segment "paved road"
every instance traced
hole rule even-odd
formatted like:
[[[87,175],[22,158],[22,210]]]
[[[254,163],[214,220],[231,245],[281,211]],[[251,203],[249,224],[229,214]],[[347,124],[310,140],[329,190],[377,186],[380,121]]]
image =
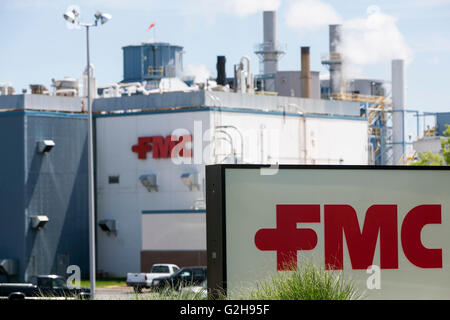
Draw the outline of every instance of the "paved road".
[[[96,288],[96,295],[95,300],[128,300],[151,299],[155,299],[155,293],[151,293],[147,290],[145,290],[140,294],[136,294],[133,289],[134,288],[128,287],[112,287],[108,288]]]

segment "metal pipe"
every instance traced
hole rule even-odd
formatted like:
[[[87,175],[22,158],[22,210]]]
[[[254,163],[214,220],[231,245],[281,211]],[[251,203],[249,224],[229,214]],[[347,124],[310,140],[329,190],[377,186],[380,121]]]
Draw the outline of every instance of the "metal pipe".
[[[393,113],[392,117],[393,125],[393,165],[397,164],[405,152],[405,110],[406,102],[405,98],[406,96],[405,77],[404,60],[396,59],[398,60],[392,60],[392,93]]]
[[[216,67],[217,71],[217,84],[220,85],[225,86],[226,84],[226,57],[224,56],[217,56],[217,63]]]
[[[90,281],[91,299],[95,298],[96,271],[95,236],[95,209],[94,165],[93,152],[94,154],[93,143],[93,125],[92,108],[91,97],[90,74],[90,54],[89,31],[89,25],[86,25],[87,64],[87,83],[88,125],[88,157],[89,201],[89,244],[90,266]]]
[[[311,82],[310,61],[310,47],[301,47],[301,97],[306,98],[311,98]]]

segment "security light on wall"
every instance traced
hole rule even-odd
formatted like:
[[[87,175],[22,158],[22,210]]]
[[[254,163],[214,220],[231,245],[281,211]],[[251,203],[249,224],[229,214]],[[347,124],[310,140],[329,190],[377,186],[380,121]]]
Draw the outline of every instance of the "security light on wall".
[[[18,274],[18,260],[14,259],[0,259],[0,275],[12,276]]]
[[[99,225],[102,231],[109,233],[112,232],[117,232],[117,225],[116,220],[112,219],[106,219],[98,222]]]
[[[149,191],[147,192],[156,192],[158,191],[157,178],[156,174],[146,174],[140,176],[139,179],[144,187]]]
[[[38,215],[36,216],[31,216],[30,219],[31,227],[34,229],[40,229],[44,227],[47,224],[49,220],[48,216],[42,215]]]
[[[51,151],[55,145],[55,142],[52,140],[41,140],[43,141],[38,141],[38,149],[39,153],[43,153],[41,154],[47,153]]]
[[[185,173],[181,175],[181,179],[185,185],[189,188],[190,192],[191,191],[195,190],[193,189],[200,190],[199,181],[199,174],[197,173]]]

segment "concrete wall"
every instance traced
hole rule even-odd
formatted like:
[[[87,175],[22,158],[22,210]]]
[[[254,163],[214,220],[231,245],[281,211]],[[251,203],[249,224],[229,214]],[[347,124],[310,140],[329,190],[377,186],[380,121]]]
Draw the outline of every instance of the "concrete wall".
[[[116,220],[118,231],[114,233],[106,233],[97,227],[98,251],[98,269],[111,275],[125,277],[127,272],[139,272],[141,268],[141,249],[155,257],[154,252],[169,251],[175,248],[182,251],[204,251],[207,243],[199,243],[195,238],[197,233],[205,234],[205,211],[191,214],[184,211],[191,209],[196,200],[203,197],[202,189],[190,192],[180,178],[183,173],[195,171],[201,174],[199,180],[203,184],[203,164],[174,164],[171,159],[152,159],[152,153],[148,154],[147,159],[140,159],[131,149],[138,141],[138,137],[171,135],[175,129],[185,129],[185,134],[189,132],[194,133],[194,121],[198,121],[205,131],[209,127],[209,112],[186,112],[100,117],[96,117],[98,220],[109,219]],[[149,173],[157,174],[158,192],[150,192],[140,183],[139,176]],[[119,184],[109,184],[109,176],[119,176]],[[175,218],[174,213],[181,211],[182,218]],[[174,263],[178,261],[168,261]]]
[[[276,86],[276,90],[279,96],[298,97],[298,98],[302,97],[301,80],[301,71],[277,71],[275,78]],[[320,73],[318,72],[311,71],[311,99],[321,99],[320,90],[320,78],[319,80]]]

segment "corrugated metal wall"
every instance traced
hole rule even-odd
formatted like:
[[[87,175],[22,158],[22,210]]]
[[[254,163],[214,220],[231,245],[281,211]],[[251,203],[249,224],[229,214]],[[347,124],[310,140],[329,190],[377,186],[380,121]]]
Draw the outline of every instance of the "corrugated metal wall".
[[[24,164],[24,140],[23,113],[19,112],[0,113],[0,144],[2,148],[0,160],[0,259],[12,259],[23,260],[24,256],[24,228],[25,224],[24,211],[24,172],[23,168]],[[6,277],[0,275],[0,282],[7,281]],[[20,277],[15,277],[8,280],[17,282]]]
[[[0,223],[0,249],[7,248],[9,252],[0,252],[0,257],[17,252],[22,252],[19,258],[20,282],[31,276],[41,274],[65,274],[68,265],[79,265],[85,278],[88,274],[88,222],[87,137],[87,120],[85,116],[58,113],[20,112],[16,122],[7,122],[8,117],[1,118],[7,125],[1,125],[0,139],[4,141],[10,139],[20,145],[12,150],[10,170],[14,175],[2,174],[2,185],[13,186],[14,191],[0,193],[0,219],[5,219],[6,213],[14,209],[13,225]],[[50,221],[40,230],[33,230],[30,225],[30,218],[34,215],[47,215]],[[37,142],[48,138],[55,142],[55,147],[48,153],[42,154],[37,151]],[[13,137],[12,132],[22,132],[22,136]],[[5,159],[0,158],[0,168],[4,168]],[[3,234],[9,231],[9,237]]]
[[[131,82],[149,80],[155,78],[181,76],[182,66],[182,52],[183,48],[179,46],[174,46],[167,43],[145,43],[143,44],[123,47],[124,82]],[[163,74],[154,73],[148,74],[149,67],[152,67],[154,72],[158,68],[163,67]]]

